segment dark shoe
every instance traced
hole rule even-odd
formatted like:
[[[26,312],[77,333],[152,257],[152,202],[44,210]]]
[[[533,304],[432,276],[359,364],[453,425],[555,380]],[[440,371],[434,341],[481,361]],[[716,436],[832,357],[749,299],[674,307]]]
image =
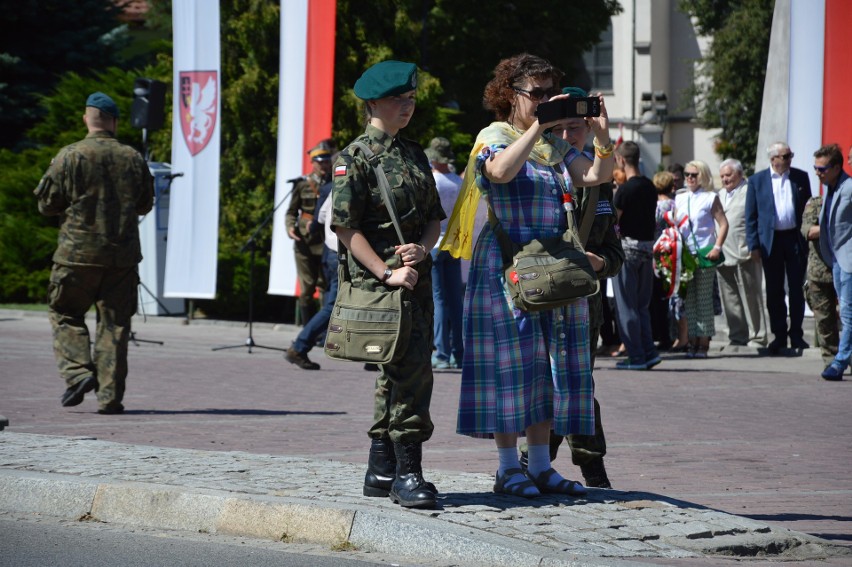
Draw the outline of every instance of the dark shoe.
[[[842,380],[843,374],[845,370],[842,366],[834,362],[832,362],[821,374],[822,378],[829,381],[838,381]]]
[[[602,458],[598,458],[580,467],[587,487],[590,487],[606,489],[611,489],[612,487],[607,475]]]
[[[778,355],[782,349],[786,349],[786,339],[775,338],[767,347],[767,351],[769,355],[774,356]]]
[[[297,351],[291,346],[285,353],[284,358],[289,362],[296,365],[305,370],[320,370],[320,365],[311,361],[306,354],[301,353]]]
[[[93,376],[88,376],[67,389],[61,398],[61,405],[64,407],[70,407],[79,405],[83,400],[85,394],[93,390],[97,391],[98,384],[97,379]]]
[[[645,361],[645,367],[648,371],[662,362],[662,358],[658,355],[655,356]]]
[[[534,483],[541,493],[547,493],[564,494],[572,496],[579,496],[586,495],[588,492],[581,483],[565,479],[560,480],[556,485],[550,486],[550,479],[553,475],[558,474],[553,467],[535,476],[527,470],[527,475]],[[509,469],[513,471],[518,469]]]
[[[379,371],[379,367],[377,364],[371,363],[365,363],[364,366],[364,370],[367,371]]]
[[[796,349],[802,349],[802,350],[810,348],[810,346],[803,338],[794,339],[790,338],[791,348]]]
[[[389,494],[390,499],[404,507],[419,508],[434,508],[436,504],[436,491],[431,489],[435,487],[423,479],[421,463],[422,457],[422,443],[394,443],[394,450],[397,459],[396,476],[392,484]]]
[[[368,462],[368,468],[365,477],[363,495],[370,497],[387,497],[394,480],[396,471],[396,461],[393,444],[389,439],[372,439]]]
[[[540,495],[541,492],[534,482],[530,479],[524,470],[517,468],[512,468],[505,471],[503,475],[496,473],[493,491],[496,493],[527,498],[533,498]],[[523,476],[525,480],[519,481],[509,484],[510,479],[511,480],[518,475]]]
[[[115,415],[124,413],[124,406],[120,403],[112,403],[98,409],[98,414],[107,415]]]
[[[647,366],[645,362],[637,360],[630,359],[626,359],[616,363],[615,368],[619,370],[646,370]]]

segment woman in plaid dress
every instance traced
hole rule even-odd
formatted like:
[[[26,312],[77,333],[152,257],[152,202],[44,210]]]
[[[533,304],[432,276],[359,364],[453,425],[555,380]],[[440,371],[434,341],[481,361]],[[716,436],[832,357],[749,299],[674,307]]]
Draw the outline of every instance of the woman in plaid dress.
[[[588,310],[585,298],[560,309],[531,313],[515,309],[505,287],[501,249],[489,225],[485,226],[474,247],[465,300],[465,348],[457,432],[474,437],[496,439],[499,460],[494,491],[533,498],[543,492],[577,495],[586,492],[582,484],[565,479],[550,466],[548,437],[551,427],[558,435],[594,433],[593,387],[588,344]],[[501,61],[485,90],[484,104],[499,120],[480,132],[469,162],[464,186],[453,217],[472,217],[462,209],[476,206],[476,189],[485,196],[511,239],[517,242],[562,234],[567,226],[562,192],[573,192],[572,185],[596,185],[611,178],[613,164],[606,112],[601,96],[601,117],[587,119],[596,135],[596,159],[589,160],[561,140],[544,133],[559,122],[539,124],[534,112],[539,103],[554,98],[565,98],[558,85],[563,73],[541,58],[524,54]],[[453,250],[454,244],[461,248],[474,236],[462,230],[447,234],[443,248]],[[529,447],[528,471],[521,470],[517,450],[517,438],[526,433]],[[600,258],[589,255],[595,270],[604,268]]]

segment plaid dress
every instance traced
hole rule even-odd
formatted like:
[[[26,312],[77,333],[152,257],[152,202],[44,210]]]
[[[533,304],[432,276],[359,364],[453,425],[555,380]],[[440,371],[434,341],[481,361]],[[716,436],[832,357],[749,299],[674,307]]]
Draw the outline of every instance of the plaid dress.
[[[486,225],[475,244],[465,297],[464,322],[464,357],[457,427],[457,433],[480,438],[492,438],[495,433],[523,433],[526,427],[551,419],[557,434],[594,435],[593,385],[589,350],[588,307],[585,299],[556,310],[530,313],[515,309],[506,290],[501,251],[490,225]],[[506,145],[491,145],[483,148],[476,160],[476,168],[467,172],[478,177],[476,181],[493,206],[496,215],[511,239],[517,242],[560,234],[567,226],[561,200],[561,186],[556,177],[559,173],[553,168],[528,160],[514,179],[506,184],[493,184],[482,174],[482,167],[489,156],[504,149]],[[563,171],[579,155],[573,148],[562,163]],[[570,178],[565,176],[566,183],[570,188]]]

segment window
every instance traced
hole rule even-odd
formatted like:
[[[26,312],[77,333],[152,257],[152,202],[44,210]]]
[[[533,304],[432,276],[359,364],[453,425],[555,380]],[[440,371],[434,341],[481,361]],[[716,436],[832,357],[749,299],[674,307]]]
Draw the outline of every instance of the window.
[[[583,54],[583,61],[591,82],[591,91],[613,92],[613,38],[612,25],[611,23],[603,33],[602,32],[599,43]]]

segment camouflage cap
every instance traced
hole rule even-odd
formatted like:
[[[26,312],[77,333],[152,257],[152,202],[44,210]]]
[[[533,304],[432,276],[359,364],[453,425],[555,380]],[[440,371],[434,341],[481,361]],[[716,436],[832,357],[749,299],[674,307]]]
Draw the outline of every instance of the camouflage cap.
[[[449,140],[443,137],[436,137],[432,139],[428,148],[423,151],[431,162],[440,163],[448,163],[454,159],[454,155]]]
[[[376,64],[367,69],[356,82],[354,86],[354,92],[361,100],[375,100],[389,96],[398,95],[416,89],[417,83],[417,68],[415,64],[391,60],[387,60]]]
[[[570,86],[562,88],[562,94],[567,94],[573,97],[587,97],[588,95],[587,91],[579,87]]]
[[[116,118],[119,118],[119,111],[117,106],[111,97],[101,92],[96,92],[89,95],[86,102],[86,107],[94,107]]]

